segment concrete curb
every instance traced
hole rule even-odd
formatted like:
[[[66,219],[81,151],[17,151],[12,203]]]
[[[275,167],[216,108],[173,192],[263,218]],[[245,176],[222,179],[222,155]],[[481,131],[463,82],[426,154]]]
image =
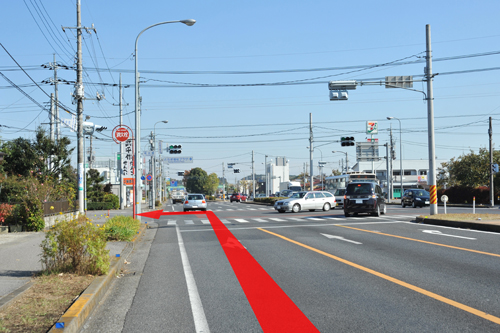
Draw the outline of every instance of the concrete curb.
[[[94,280],[87,288],[62,316],[52,328],[48,332],[52,333],[71,332],[77,333],[83,326],[88,317],[91,315],[105,295],[114,279],[120,272],[124,264],[125,259],[132,251],[134,247],[134,244],[146,228],[147,224],[141,224],[140,230],[137,236],[130,242],[127,245],[118,258],[114,258],[111,260],[110,267],[108,274],[104,276],[97,276]],[[56,328],[60,326],[63,328]]]
[[[5,308],[11,303],[15,301],[21,297],[23,293],[30,289],[33,285],[35,283],[31,282],[28,282],[4,297],[0,300],[0,311],[1,311]]]
[[[493,224],[483,223],[469,222],[459,221],[443,220],[428,218],[417,217],[416,220],[417,223],[435,225],[445,226],[458,228],[469,229],[484,231],[495,232],[500,233],[500,223]]]

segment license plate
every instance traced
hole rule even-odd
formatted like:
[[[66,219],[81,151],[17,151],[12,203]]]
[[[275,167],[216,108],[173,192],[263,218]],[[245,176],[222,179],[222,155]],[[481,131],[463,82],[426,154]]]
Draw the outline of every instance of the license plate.
[[[429,201],[425,201],[425,204],[430,204],[430,202]]]
[[[198,206],[192,206],[192,208],[198,208]]]
[[[277,206],[277,209],[281,209],[281,206]]]
[[[363,200],[355,200],[356,202],[356,204],[362,204],[363,202]]]

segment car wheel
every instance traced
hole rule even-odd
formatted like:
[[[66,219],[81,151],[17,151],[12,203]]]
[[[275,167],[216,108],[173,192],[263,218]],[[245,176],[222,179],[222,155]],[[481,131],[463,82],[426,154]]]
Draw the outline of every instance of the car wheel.
[[[379,217],[380,217],[381,214],[380,209],[380,205],[377,205],[377,209],[375,213],[372,215]]]
[[[328,211],[332,208],[331,207],[329,203],[325,203],[325,205],[323,207],[323,211]]]
[[[295,204],[292,208],[292,210],[295,214],[296,213],[300,212],[301,209],[299,204]]]
[[[349,217],[352,215],[350,213],[346,212],[344,212],[345,217]]]
[[[416,205],[414,201],[412,203],[412,208],[416,208]]]
[[[380,213],[385,215],[387,212],[387,207],[385,203],[384,206],[384,207],[382,212]]]
[[[182,211],[186,212],[189,210],[185,209]]]
[[[401,201],[401,204],[402,208],[405,208],[405,205],[403,201]]]

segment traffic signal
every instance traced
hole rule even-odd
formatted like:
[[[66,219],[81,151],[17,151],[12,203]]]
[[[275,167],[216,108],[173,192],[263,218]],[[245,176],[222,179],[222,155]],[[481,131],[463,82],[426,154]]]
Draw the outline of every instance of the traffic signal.
[[[182,151],[182,145],[169,145],[169,146],[168,150],[170,154],[180,154]]]
[[[240,169],[234,169],[234,173],[240,173]]]
[[[178,176],[184,176],[184,172],[178,172]]]
[[[354,139],[355,141],[354,137],[341,137],[341,146],[354,146],[355,144]]]
[[[498,173],[499,171],[499,165],[497,164],[491,164],[491,169],[492,173]]]

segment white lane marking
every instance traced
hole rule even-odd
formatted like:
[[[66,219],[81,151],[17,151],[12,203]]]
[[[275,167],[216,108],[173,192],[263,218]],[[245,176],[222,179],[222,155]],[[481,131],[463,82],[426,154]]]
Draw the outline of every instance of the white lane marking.
[[[247,210],[251,210],[252,211],[257,210],[253,208],[247,208]]]
[[[220,221],[224,224],[229,224],[232,222],[229,222],[229,221],[225,219],[221,219]]]
[[[176,223],[177,225],[176,220],[168,220],[167,226],[168,225],[176,225]]]
[[[325,220],[322,218],[317,218],[311,217],[307,217],[304,219],[311,220]]]
[[[281,222],[285,222],[286,220],[278,218],[269,218],[269,220]]]
[[[253,218],[255,219],[251,219],[256,221],[259,222],[267,222],[269,221],[259,218]]]
[[[257,208],[260,210],[269,210],[269,208]]]
[[[183,268],[186,280],[187,288],[191,306],[194,322],[196,332],[210,333],[210,332],[207,320],[204,312],[202,303],[192,271],[187,254],[184,244],[183,239],[178,226],[176,226],[176,230]]]
[[[299,218],[291,217],[286,219],[297,221],[302,221],[305,219]]]
[[[185,220],[185,224],[194,224],[193,220]]]
[[[466,239],[472,240],[476,240],[476,238],[467,237],[454,235],[449,234],[445,234],[440,231],[436,230],[422,230],[422,232],[436,235],[452,237]]]
[[[228,211],[233,211],[233,209],[225,209]]]
[[[201,222],[204,224],[210,224],[210,221],[207,219],[201,219]]]
[[[238,222],[243,223],[248,223],[250,222],[244,219],[234,219]]]
[[[345,239],[344,237],[331,235],[327,234],[324,234],[322,233],[320,234],[330,239],[336,239],[352,243],[357,244],[362,244],[361,242],[353,241],[354,240]]]

